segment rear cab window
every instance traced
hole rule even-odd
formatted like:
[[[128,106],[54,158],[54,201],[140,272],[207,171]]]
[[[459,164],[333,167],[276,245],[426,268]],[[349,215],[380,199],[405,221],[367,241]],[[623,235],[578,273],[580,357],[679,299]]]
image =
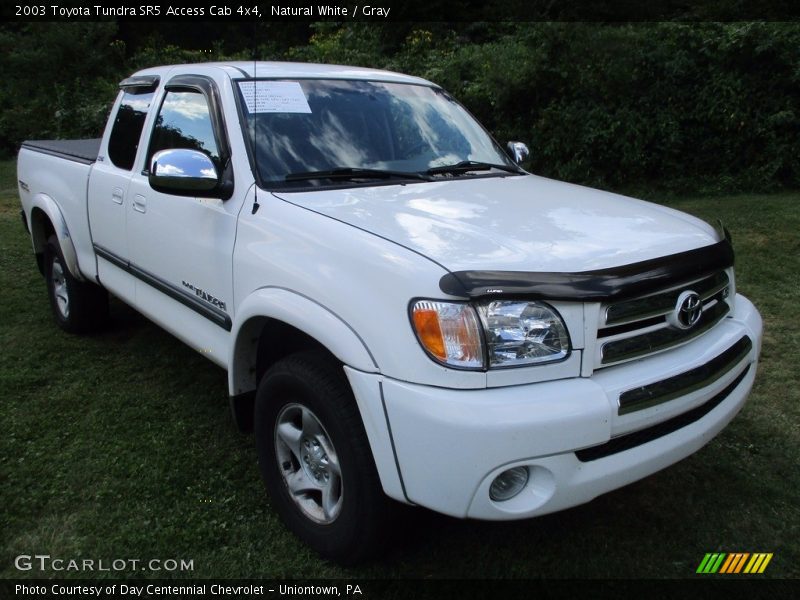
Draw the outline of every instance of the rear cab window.
[[[138,150],[141,135],[154,92],[150,90],[129,89],[124,91],[113,125],[108,144],[108,156],[113,165],[124,170],[132,170]]]

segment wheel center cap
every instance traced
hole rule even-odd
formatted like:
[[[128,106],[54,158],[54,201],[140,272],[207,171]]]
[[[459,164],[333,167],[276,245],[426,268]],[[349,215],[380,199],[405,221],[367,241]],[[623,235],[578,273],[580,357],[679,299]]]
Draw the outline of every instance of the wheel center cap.
[[[327,470],[328,462],[328,457],[322,445],[315,439],[307,438],[303,440],[301,454],[303,462],[303,467],[311,478],[320,483],[325,483],[330,478]]]

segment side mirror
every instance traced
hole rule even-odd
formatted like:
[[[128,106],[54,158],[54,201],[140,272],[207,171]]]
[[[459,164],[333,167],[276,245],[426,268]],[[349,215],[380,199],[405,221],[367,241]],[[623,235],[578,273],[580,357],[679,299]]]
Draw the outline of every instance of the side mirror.
[[[152,157],[149,175],[149,182],[152,188],[156,190],[179,195],[193,195],[213,190],[219,185],[219,178],[216,167],[208,155],[196,150],[186,149],[168,149],[156,152]]]
[[[528,147],[525,143],[518,141],[509,141],[507,144],[509,154],[516,164],[520,164],[529,156],[530,152]]]

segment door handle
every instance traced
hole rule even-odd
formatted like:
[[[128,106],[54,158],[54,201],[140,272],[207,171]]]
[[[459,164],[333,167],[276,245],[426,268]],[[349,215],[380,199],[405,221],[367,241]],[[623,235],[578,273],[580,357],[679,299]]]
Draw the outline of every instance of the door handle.
[[[124,204],[123,203],[124,197],[124,193],[122,188],[117,187],[112,190],[112,201],[120,205]]]
[[[134,210],[141,213],[146,213],[146,198],[140,194],[135,194],[132,204]]]

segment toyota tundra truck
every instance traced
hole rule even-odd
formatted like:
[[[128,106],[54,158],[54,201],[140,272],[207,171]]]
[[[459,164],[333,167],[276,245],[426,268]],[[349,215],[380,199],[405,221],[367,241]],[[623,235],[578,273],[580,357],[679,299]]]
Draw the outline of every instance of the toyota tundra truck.
[[[261,473],[274,508],[294,533],[325,557],[352,564],[378,548],[397,501],[461,518],[503,520],[528,518],[572,507],[654,473],[699,450],[739,413],[753,384],[762,338],[762,320],[752,303],[736,292],[732,240],[725,229],[663,206],[536,176],[520,167],[529,152],[521,141],[501,147],[454,97],[430,81],[393,72],[341,66],[270,62],[232,62],[150,68],[123,80],[101,140],[25,141],[18,155],[18,183],[24,220],[57,326],[78,334],[105,323],[111,293],[226,370],[232,415],[241,430],[253,430]]]

